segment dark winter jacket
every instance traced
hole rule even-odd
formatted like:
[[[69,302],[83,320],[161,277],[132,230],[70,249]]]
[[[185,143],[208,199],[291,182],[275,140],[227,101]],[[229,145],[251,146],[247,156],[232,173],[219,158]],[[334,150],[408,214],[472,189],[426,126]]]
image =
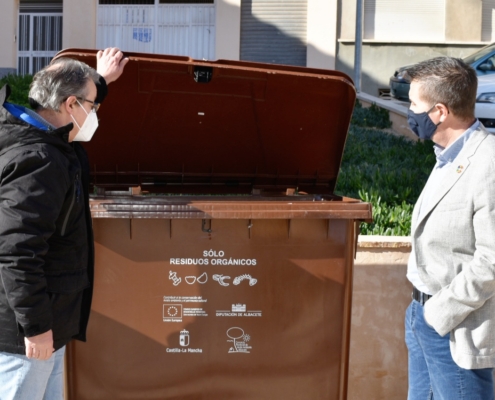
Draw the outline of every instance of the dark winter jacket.
[[[93,241],[88,196],[89,170],[85,152],[79,142],[69,143],[68,136],[73,124],[51,131],[43,131],[12,116],[4,107],[0,106],[0,351],[25,354],[24,336],[34,336],[53,329],[55,350],[60,348],[73,338],[84,340],[91,304],[93,269]],[[10,89],[6,86],[0,90],[0,105],[7,99]]]

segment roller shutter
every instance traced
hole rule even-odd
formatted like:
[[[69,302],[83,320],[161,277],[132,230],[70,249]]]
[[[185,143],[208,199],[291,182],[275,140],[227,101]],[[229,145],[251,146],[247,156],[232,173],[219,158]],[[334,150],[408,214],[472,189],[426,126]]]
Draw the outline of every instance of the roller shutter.
[[[241,33],[240,56],[241,60],[302,66],[306,66],[307,30],[307,0],[241,0]]]

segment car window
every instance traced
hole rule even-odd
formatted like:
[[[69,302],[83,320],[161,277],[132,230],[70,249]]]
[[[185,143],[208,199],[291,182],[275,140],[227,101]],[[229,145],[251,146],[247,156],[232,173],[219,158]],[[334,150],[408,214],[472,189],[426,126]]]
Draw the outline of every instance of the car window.
[[[495,72],[495,54],[483,61],[483,64],[488,65],[490,68],[483,70],[486,72]],[[479,70],[479,67],[478,68]]]
[[[463,59],[465,63],[469,65],[472,64],[481,58],[485,57],[487,55],[493,51],[495,55],[495,44],[493,44],[482,48],[476,52],[464,58]]]

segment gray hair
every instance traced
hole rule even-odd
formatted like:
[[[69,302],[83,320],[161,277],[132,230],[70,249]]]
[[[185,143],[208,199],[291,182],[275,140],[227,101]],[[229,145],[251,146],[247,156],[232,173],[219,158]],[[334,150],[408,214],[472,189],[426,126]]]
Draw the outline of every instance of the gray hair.
[[[476,73],[472,67],[468,65],[461,59],[449,57],[439,57],[421,62],[407,69],[407,72],[412,81],[416,81],[422,84],[421,90],[418,95],[425,101],[431,104],[442,103],[455,115],[463,119],[467,119],[474,118],[474,111],[476,99],[477,85],[477,78]]]
[[[88,95],[86,86],[88,81],[91,80],[97,84],[99,76],[95,70],[84,63],[80,61],[68,58],[59,58],[35,74],[32,82],[30,86],[29,96],[31,106],[37,110],[44,109],[49,110],[58,111],[61,105],[70,95],[82,99]]]

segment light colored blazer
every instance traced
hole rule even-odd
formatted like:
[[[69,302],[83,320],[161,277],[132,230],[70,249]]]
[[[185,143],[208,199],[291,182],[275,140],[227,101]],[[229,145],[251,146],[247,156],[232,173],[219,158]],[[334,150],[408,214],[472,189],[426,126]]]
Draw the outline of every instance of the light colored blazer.
[[[432,197],[427,209],[418,214],[423,194],[419,198],[414,210],[412,220],[412,231],[413,253],[416,257],[419,276],[434,296],[424,304],[425,319],[442,337],[450,332],[450,348],[454,360],[461,368],[472,369],[495,367],[495,136],[480,126],[465,144],[454,163],[448,166],[449,170],[440,186],[431,192]]]

